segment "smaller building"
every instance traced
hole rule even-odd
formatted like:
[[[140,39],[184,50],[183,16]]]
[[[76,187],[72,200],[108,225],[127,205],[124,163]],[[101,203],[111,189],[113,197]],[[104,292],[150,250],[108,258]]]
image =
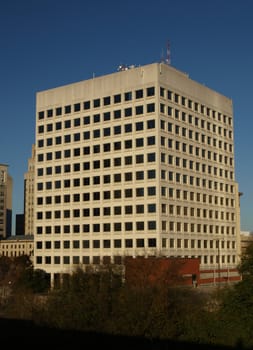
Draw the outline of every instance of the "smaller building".
[[[241,254],[245,253],[245,251],[247,247],[250,243],[253,243],[253,232],[247,231],[241,231]]]
[[[200,278],[200,262],[199,258],[182,258],[152,257],[144,258],[146,257],[125,257],[125,282],[130,285],[140,287],[154,284],[157,286],[165,285],[170,286],[191,286],[195,287],[199,284]]]
[[[8,165],[2,164],[0,164],[0,236],[1,238],[5,238],[11,236],[12,228],[12,197],[13,181],[11,176],[9,175],[8,170]]]
[[[4,239],[0,240],[0,256],[16,257],[24,255],[25,255],[29,256],[33,261],[34,240],[33,236],[31,235],[26,235],[20,236],[11,236],[6,239]]]

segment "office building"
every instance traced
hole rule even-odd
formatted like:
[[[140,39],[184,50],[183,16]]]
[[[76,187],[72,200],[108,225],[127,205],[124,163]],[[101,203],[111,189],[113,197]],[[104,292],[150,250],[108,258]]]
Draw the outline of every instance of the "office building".
[[[8,165],[4,164],[0,164],[0,238],[2,239],[11,236],[12,232],[12,195],[13,183],[12,178],[8,172]]]
[[[0,255],[3,256],[7,256],[13,258],[25,255],[27,255],[31,260],[33,263],[33,249],[34,247],[33,236],[27,235],[19,235],[15,236],[10,236],[6,239],[0,240]]]
[[[32,152],[31,156],[28,161],[28,167],[27,171],[24,175],[24,232],[22,232],[26,235],[33,235],[34,231],[34,226],[33,228],[34,222],[34,181],[35,153],[35,145],[32,145]]]
[[[233,105],[231,99],[193,80],[186,74],[165,63],[154,63],[142,66],[122,67],[110,74],[39,92],[36,97],[36,149],[34,191],[34,266],[50,273],[52,283],[63,274],[71,273],[77,266],[96,265],[111,263],[120,264],[126,256],[165,257],[199,257],[202,280],[209,281],[218,270],[225,269],[232,280],[239,259],[240,251],[240,219],[238,185],[235,179],[233,122]]]
[[[24,214],[16,214],[15,227],[15,235],[17,236],[24,235]]]

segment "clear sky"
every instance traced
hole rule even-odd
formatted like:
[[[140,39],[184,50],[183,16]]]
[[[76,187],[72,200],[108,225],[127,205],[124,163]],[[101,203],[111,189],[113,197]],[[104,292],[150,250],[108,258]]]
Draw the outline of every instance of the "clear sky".
[[[252,108],[253,96],[253,1],[249,0],[128,0],[124,2],[112,0],[9,0],[0,2],[0,163],[9,164],[9,172],[13,179],[13,226],[15,226],[15,215],[23,212],[23,188],[24,178],[35,137],[35,104],[36,92],[87,79],[92,77],[115,72],[120,64],[141,65],[157,62],[166,54],[166,44],[169,39],[171,52],[171,65],[188,74],[191,78],[232,99],[234,112],[235,168],[236,180],[243,195],[241,199],[241,231],[253,231],[253,116]]]

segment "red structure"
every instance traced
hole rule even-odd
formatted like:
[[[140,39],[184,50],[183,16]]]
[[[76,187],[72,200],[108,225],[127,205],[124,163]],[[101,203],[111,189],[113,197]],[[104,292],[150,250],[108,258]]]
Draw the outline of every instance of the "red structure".
[[[147,258],[143,257],[125,257],[125,280],[127,284],[138,287],[150,285],[169,285],[174,286],[178,285],[189,286],[196,286],[199,284],[200,276],[200,269],[199,271],[200,262],[198,258],[182,258],[150,257]]]

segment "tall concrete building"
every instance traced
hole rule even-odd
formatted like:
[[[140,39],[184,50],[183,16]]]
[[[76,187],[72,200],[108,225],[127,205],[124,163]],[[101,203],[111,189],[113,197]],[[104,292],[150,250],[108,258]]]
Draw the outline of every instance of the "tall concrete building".
[[[34,266],[50,273],[52,282],[63,274],[72,272],[77,266],[91,264],[120,263],[125,256],[190,257],[199,257],[202,280],[209,280],[217,270],[226,270],[229,275],[238,264],[240,252],[240,219],[238,186],[235,178],[233,124],[233,109],[232,100],[193,80],[186,74],[165,63],[156,63],[137,67],[123,67],[111,74],[39,92],[36,97],[36,145],[34,223]]]
[[[9,237],[12,233],[12,199],[13,181],[11,176],[9,175],[8,170],[8,165],[4,164],[0,164],[0,239]]]
[[[34,222],[34,184],[35,162],[35,145],[32,145],[32,152],[31,156],[28,161],[28,167],[27,171],[24,175],[24,234],[27,235],[33,235],[34,231],[34,226],[33,228]]]

